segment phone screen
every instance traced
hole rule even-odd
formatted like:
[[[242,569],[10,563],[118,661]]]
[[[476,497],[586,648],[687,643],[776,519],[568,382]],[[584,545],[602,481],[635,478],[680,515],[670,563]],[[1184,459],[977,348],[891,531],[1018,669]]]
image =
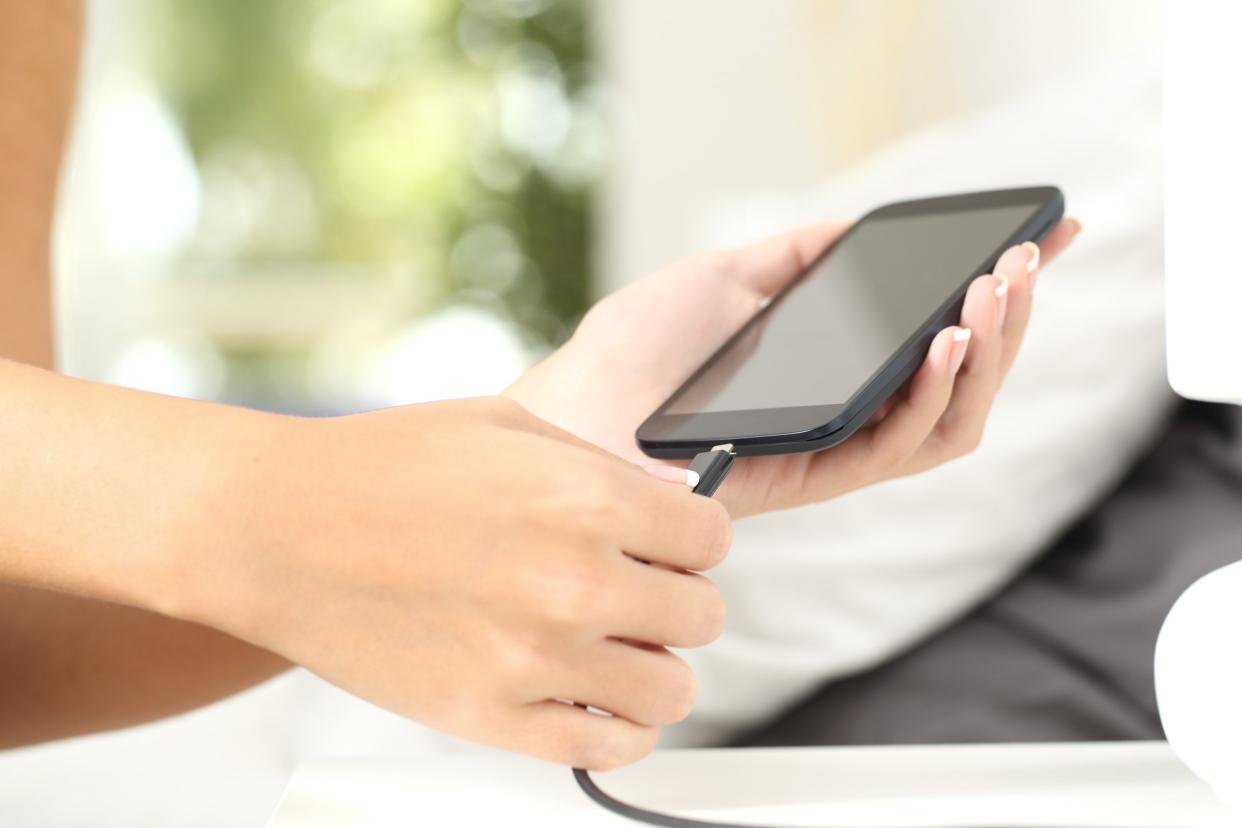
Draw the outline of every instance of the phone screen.
[[[845,404],[995,251],[998,241],[1011,237],[1036,213],[1040,205],[1028,204],[873,218],[862,221],[825,257],[663,408],[663,414],[689,414]]]

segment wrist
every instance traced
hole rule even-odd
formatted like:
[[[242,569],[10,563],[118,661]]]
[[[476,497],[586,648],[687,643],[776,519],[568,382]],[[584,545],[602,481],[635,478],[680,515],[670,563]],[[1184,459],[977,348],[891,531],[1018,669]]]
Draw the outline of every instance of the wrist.
[[[185,442],[175,461],[178,467],[173,495],[165,500],[166,510],[145,530],[150,532],[145,571],[134,583],[133,603],[167,616],[199,623],[244,637],[260,591],[256,584],[263,570],[263,553],[270,549],[270,540],[258,531],[271,498],[282,493],[278,448],[299,421],[295,418],[223,406],[204,406],[185,430],[194,436]]]
[[[46,371],[0,360],[0,443],[5,455],[0,481],[0,582],[59,591],[142,608],[174,617],[216,624],[210,598],[230,599],[230,590],[245,584],[247,560],[242,526],[265,482],[281,470],[266,447],[295,420],[232,407],[196,402],[72,379]]]

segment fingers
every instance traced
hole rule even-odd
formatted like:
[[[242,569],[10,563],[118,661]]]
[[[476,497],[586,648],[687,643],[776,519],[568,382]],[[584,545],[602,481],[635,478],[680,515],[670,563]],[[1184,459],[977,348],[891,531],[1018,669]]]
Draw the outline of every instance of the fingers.
[[[1001,256],[992,274],[977,278],[969,290],[964,304],[961,324],[974,332],[969,353],[956,380],[951,400],[935,431],[914,460],[912,470],[926,468],[974,450],[981,440],[988,416],[996,395],[1020,349],[1031,314],[1034,287],[1040,265],[1061,252],[1078,232],[1079,226],[1075,220],[1060,222],[1046,238],[1049,253],[1032,242],[1010,248]]]
[[[1002,363],[1007,337],[1003,326],[1008,325],[1009,306],[1017,298],[1016,291],[1026,291],[1024,279],[1009,280],[998,266],[997,274],[978,277],[967,291],[960,323],[972,331],[970,346],[954,384],[949,402],[928,440],[919,450],[919,459],[915,466],[920,469],[959,455],[973,449],[981,438],[986,419],[1003,375]]]
[[[647,755],[655,746],[659,733],[658,728],[637,724],[624,718],[595,713],[561,701],[542,701],[522,707],[515,725],[498,742],[500,747],[537,756],[551,762],[598,771],[608,770],[637,761]]]
[[[910,462],[906,473],[926,469],[974,450],[981,440],[988,416],[997,392],[1022,340],[1031,311],[1031,276],[1038,264],[1039,248],[1031,242],[1008,249],[1001,257],[992,274],[978,277],[969,288],[963,307],[961,324],[973,332],[970,348],[955,382],[951,399],[935,429]]]
[[[1074,219],[1068,219],[1061,222],[1048,234],[1040,245],[1024,245],[1012,248],[1006,252],[998,263],[995,272],[1006,274],[1010,283],[1010,305],[1005,327],[1005,345],[1002,360],[1002,377],[1007,374],[1018,353],[1025,334],[1030,315],[1034,290],[1040,270],[1065,250],[1081,229],[1081,225]]]
[[[1039,244],[1040,254],[1040,267],[1044,267],[1056,259],[1082,230],[1082,224],[1075,218],[1067,218],[1058,223],[1045,237]]]
[[[719,564],[727,554],[732,538],[730,518],[724,506],[716,500],[693,494],[687,486],[657,480],[636,466],[629,466],[624,477],[624,489],[616,494],[622,522],[619,531],[623,550],[641,559],[685,570],[705,571]]]
[[[723,595],[713,583],[703,576],[643,563],[625,556],[619,562],[620,568],[612,578],[616,596],[625,602],[602,610],[601,627],[598,632],[602,635],[666,646],[689,648],[705,646],[718,638],[724,628],[727,608]]]
[[[977,444],[995,394],[1017,354],[1030,317],[1033,285],[1040,265],[1046,265],[1067,248],[1082,227],[1075,219],[1066,219],[1045,236],[1041,248],[1031,243],[1005,251],[993,273],[973,282],[964,304],[961,327],[944,330],[936,337],[922,366],[908,385],[883,404],[862,429],[833,449],[805,458],[786,458],[781,471],[790,488],[798,493],[791,503],[820,500],[884,479],[918,471],[969,451]]]
[[[572,504],[565,504],[565,522],[578,521],[583,531],[621,542],[620,549],[646,560],[688,570],[702,571],[718,565],[728,552],[732,536],[728,512],[719,501],[693,494],[688,487],[656,479],[639,467],[603,449],[530,414],[519,404],[506,398],[494,398],[487,401],[496,408],[493,416],[508,426],[559,444],[556,455],[548,451],[548,464],[558,466],[558,472],[570,467],[580,480]]]
[[[762,297],[772,296],[783,288],[846,230],[849,225],[843,222],[826,222],[805,227],[779,235],[737,251],[735,262],[737,276],[746,286]]]
[[[906,397],[895,404],[887,416],[873,430],[874,449],[891,465],[896,466],[916,452],[936,426],[953,396],[955,379],[973,347],[974,331],[964,327],[952,327],[941,331],[933,341],[927,357],[912,379]]]
[[[1005,281],[1008,289],[1007,302],[1003,328],[1004,340],[1001,352],[999,381],[1004,377],[1016,357],[1022,343],[1031,313],[1034,283],[1042,252],[1037,245],[1029,243],[1011,248],[1003,254],[994,269],[994,274]]]
[[[805,490],[815,498],[842,489],[842,481],[836,478],[844,471],[847,477],[846,489],[906,473],[906,467],[933,431],[947,407],[953,394],[954,382],[971,346],[972,332],[963,326],[943,329],[934,339],[926,358],[911,380],[906,395],[892,404],[886,416],[873,427],[861,430],[848,440],[831,450],[814,456],[809,462],[804,482]]]
[[[602,640],[575,654],[572,662],[548,675],[548,685],[557,697],[568,698],[644,726],[661,726],[680,721],[689,714],[697,695],[697,680],[685,661],[664,649],[637,647],[618,640]]]

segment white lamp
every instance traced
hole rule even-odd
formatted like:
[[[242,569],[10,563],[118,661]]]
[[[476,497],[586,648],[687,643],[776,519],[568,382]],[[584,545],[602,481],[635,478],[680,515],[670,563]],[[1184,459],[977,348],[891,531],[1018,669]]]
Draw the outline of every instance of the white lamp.
[[[1220,105],[1219,80],[1242,74],[1242,53],[1230,44],[1242,19],[1242,4],[1166,3],[1166,237],[1167,347],[1170,383],[1181,395],[1195,399],[1242,404],[1242,326],[1238,322],[1242,299],[1242,284],[1236,262],[1222,263],[1223,240],[1236,237],[1238,188],[1242,185],[1242,160],[1237,152],[1242,126],[1232,107]],[[1161,631],[1155,655],[1156,689],[1161,718],[1171,747],[1189,767],[1212,786],[1220,797],[1242,817],[1242,565],[1240,561],[1209,574],[1193,585],[1175,604]],[[1236,540],[1242,559],[1242,534]]]
[[[1155,656],[1155,684],[1161,720],[1172,749],[1199,776],[1211,785],[1221,800],[1242,817],[1242,560],[1202,577],[1179,598],[1167,618],[1158,639]],[[1242,330],[1221,318],[1223,308],[1231,312],[1242,306],[1242,280],[1219,278],[1201,272],[1184,275],[1166,271],[1170,384],[1183,396],[1222,402],[1242,402]],[[1242,559],[1242,535],[1236,539]]]
[[[1173,750],[1196,774],[1209,783],[1223,801],[1242,816],[1242,561],[1225,567],[1200,579],[1178,600],[1165,623],[1157,643],[1155,667],[1157,696],[1164,730]]]

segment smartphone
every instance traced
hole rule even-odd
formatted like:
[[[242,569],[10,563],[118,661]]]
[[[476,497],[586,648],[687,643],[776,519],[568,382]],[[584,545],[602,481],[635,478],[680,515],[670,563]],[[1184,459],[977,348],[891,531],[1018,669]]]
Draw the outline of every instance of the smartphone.
[[[637,429],[637,445],[651,457],[687,458],[721,443],[732,443],[738,456],[817,451],[840,443],[865,423],[880,405],[915,373],[939,330],[958,323],[968,286],[978,276],[991,271],[1002,253],[1013,245],[1042,239],[1062,218],[1065,198],[1057,187],[1045,186],[954,195],[895,203],[870,211],[839,238],[733,336]]]

